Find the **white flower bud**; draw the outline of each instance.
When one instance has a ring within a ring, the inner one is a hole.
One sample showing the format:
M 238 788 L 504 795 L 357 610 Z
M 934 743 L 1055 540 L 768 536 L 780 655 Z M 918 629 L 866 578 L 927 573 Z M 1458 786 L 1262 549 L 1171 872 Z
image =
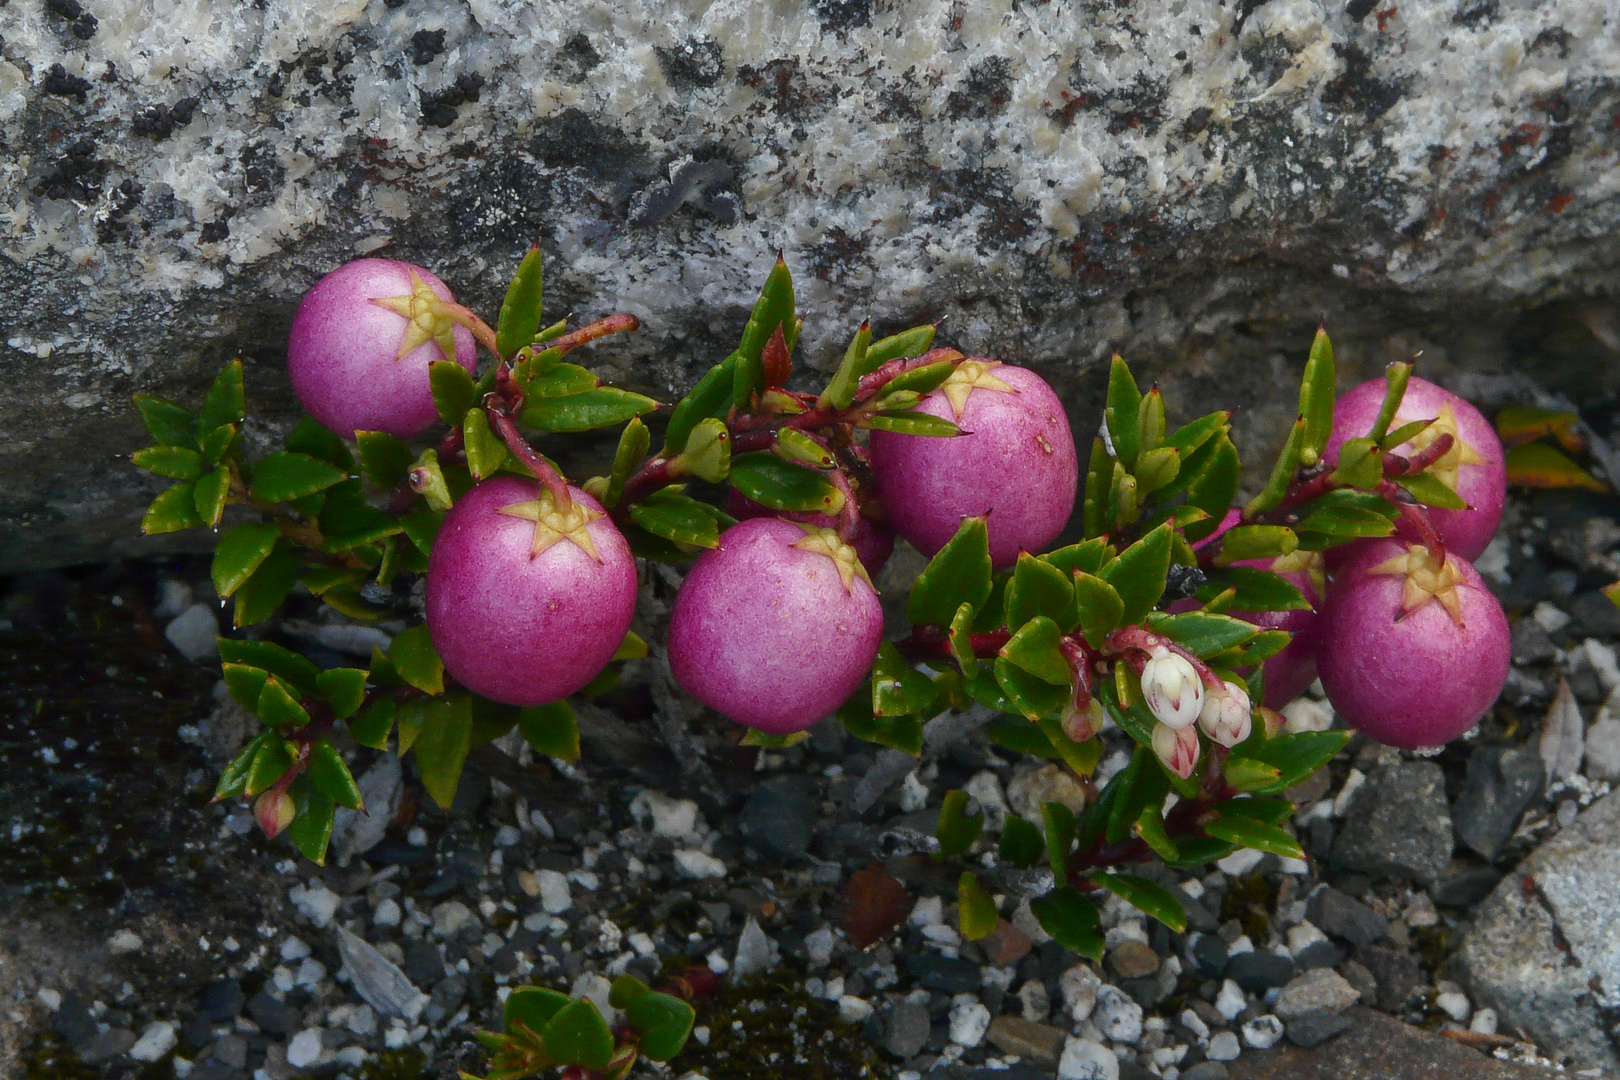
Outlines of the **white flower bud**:
M 1142 691 L 1147 705 L 1157 719 L 1175 729 L 1186 729 L 1194 724 L 1203 708 L 1204 692 L 1201 680 L 1191 664 L 1180 655 L 1165 649 L 1155 653 L 1147 662 L 1141 674 Z
M 1162 723 L 1155 726 L 1151 738 L 1153 750 L 1167 769 L 1183 779 L 1190 777 L 1196 769 L 1200 752 L 1200 745 L 1197 728 L 1192 726 L 1178 729 Z
M 1248 694 L 1234 682 L 1226 681 L 1224 685 L 1224 693 L 1207 692 L 1198 719 L 1198 725 L 1209 738 L 1225 747 L 1233 747 L 1248 737 L 1251 730 L 1251 703 Z

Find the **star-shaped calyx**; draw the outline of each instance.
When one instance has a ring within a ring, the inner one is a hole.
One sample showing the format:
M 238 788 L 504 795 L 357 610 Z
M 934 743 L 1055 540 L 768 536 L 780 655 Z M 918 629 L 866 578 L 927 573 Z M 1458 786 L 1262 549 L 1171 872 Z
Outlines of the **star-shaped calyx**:
M 407 318 L 407 326 L 395 358 L 399 360 L 428 341 L 434 341 L 445 360 L 454 360 L 456 353 L 456 344 L 453 331 L 456 324 L 447 311 L 447 305 L 415 271 L 410 270 L 411 290 L 409 295 L 371 299 L 373 303 Z
M 800 528 L 806 532 L 806 537 L 792 546 L 797 549 L 816 553 L 830 558 L 837 568 L 846 594 L 852 591 L 854 578 L 858 576 L 875 590 L 865 566 L 860 561 L 853 547 L 842 540 L 834 529 L 801 524 Z
M 559 511 L 549 490 L 542 490 L 537 499 L 505 506 L 498 509 L 499 514 L 533 521 L 535 525 L 531 550 L 531 560 L 558 542 L 568 540 L 599 564 L 602 560 L 588 531 L 589 524 L 605 515 L 601 512 L 593 510 L 573 500 L 566 511 Z
M 998 361 L 970 359 L 960 362 L 941 387 L 950 403 L 956 420 L 960 420 L 968 398 L 974 389 L 982 389 L 1016 394 L 1016 390 L 992 374 L 992 369 L 1000 365 Z
M 1371 568 L 1367 573 L 1403 576 L 1402 612 L 1409 615 L 1431 599 L 1438 601 L 1446 610 L 1455 624 L 1464 625 L 1457 585 L 1464 579 L 1457 569 L 1455 559 L 1448 554 L 1442 562 L 1424 544 L 1409 545 L 1406 554 L 1396 556 Z
M 1271 571 L 1278 574 L 1297 571 L 1307 574 L 1318 596 L 1325 595 L 1325 558 L 1321 552 L 1297 548 L 1293 553 L 1275 558 L 1271 566 Z
M 1454 441 L 1452 447 L 1425 471 L 1443 482 L 1454 491 L 1457 487 L 1459 470 L 1462 465 L 1485 465 L 1488 461 L 1473 446 L 1463 441 L 1460 435 L 1452 403 L 1448 400 L 1440 409 L 1439 414 L 1431 424 L 1410 441 L 1414 451 L 1421 451 L 1431 445 L 1442 435 L 1450 435 Z

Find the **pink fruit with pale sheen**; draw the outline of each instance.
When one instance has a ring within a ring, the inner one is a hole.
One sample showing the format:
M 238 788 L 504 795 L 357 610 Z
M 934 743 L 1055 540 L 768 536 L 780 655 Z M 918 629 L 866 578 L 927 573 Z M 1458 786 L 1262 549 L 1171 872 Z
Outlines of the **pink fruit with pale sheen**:
M 432 640 L 450 674 L 460 685 L 495 701 L 523 707 L 553 702 L 581 689 L 608 664 L 630 628 L 637 592 L 636 566 L 627 542 L 605 514 L 584 526 L 600 562 L 571 540 L 560 540 L 531 558 L 536 522 L 500 512 L 502 508 L 535 502 L 544 488 L 536 481 L 499 475 L 475 486 L 446 515 L 433 546 L 426 577 L 426 620 Z M 596 514 L 602 506 L 580 489 L 569 487 L 571 499 Z
M 1456 575 L 1455 593 L 1462 622 L 1458 624 L 1439 599 L 1431 597 L 1402 615 L 1405 575 L 1374 572 L 1379 566 L 1409 553 L 1409 544 L 1392 537 L 1361 544 L 1332 578 L 1319 624 L 1318 672 L 1334 709 L 1345 720 L 1379 742 L 1403 748 L 1436 747 L 1456 738 L 1478 721 L 1497 699 L 1510 668 L 1510 632 L 1504 613 L 1471 564 L 1452 554 L 1449 559 Z
M 796 523 L 761 517 L 739 523 L 721 535 L 719 546 L 701 556 L 688 574 L 674 604 L 668 632 L 668 656 L 675 679 L 686 692 L 732 720 L 770 734 L 789 734 L 807 729 L 835 711 L 864 682 L 880 646 L 884 616 L 875 590 L 857 574 L 845 585 L 837 563 L 827 555 L 794 547 L 808 537 Z
M 406 317 L 370 301 L 412 294 L 412 270 L 441 300 L 454 301 L 449 288 L 429 271 L 398 260 L 361 259 L 346 264 L 322 278 L 303 299 L 294 318 L 288 340 L 288 371 L 295 393 L 308 412 L 325 427 L 344 438 L 353 438 L 356 431 L 382 431 L 408 440 L 439 421 L 432 397 L 428 371 L 430 362 L 446 359 L 436 342 L 428 341 L 396 361 L 408 324 Z M 468 329 L 455 326 L 455 360 L 471 373 L 476 367 L 476 342 Z
M 1428 470 L 1451 486 L 1469 507 L 1455 510 L 1431 509 L 1427 511 L 1447 548 L 1468 561 L 1480 557 L 1495 534 L 1506 499 L 1505 450 L 1489 421 L 1466 400 L 1433 383 L 1412 376 L 1390 430 L 1413 421 L 1440 417 L 1442 422 L 1432 425 L 1417 441 L 1426 446 L 1441 430 L 1454 436 L 1461 443 Z M 1388 385 L 1383 378 L 1368 381 L 1341 396 L 1335 404 L 1333 429 L 1323 455 L 1327 461 L 1336 465 L 1341 447 L 1348 439 L 1365 437 L 1378 415 Z M 1416 449 L 1411 442 L 1395 449 L 1398 454 L 1409 455 Z M 1403 524 L 1401 534 L 1416 539 Z M 1450 406 L 1449 420 L 1444 412 Z
M 895 533 L 886 526 L 861 516 L 857 522 L 851 544 L 869 575 L 875 578 L 893 551 Z M 762 517 L 774 517 L 823 527 L 836 529 L 839 520 L 834 516 L 818 512 L 776 511 L 744 496 L 734 489 L 729 489 L 724 512 L 741 521 Z
M 991 558 L 997 569 L 1013 566 L 1020 551 L 1038 552 L 1059 535 L 1073 511 L 1079 476 L 1075 443 L 1060 400 L 1041 376 L 1023 368 L 999 363 L 987 371 L 1015 392 L 976 386 L 969 391 L 958 419 L 943 387 L 923 397 L 917 411 L 955 421 L 966 435 L 946 438 L 871 431 L 870 454 L 884 505 L 894 528 L 925 555 L 934 555 L 956 534 L 964 517 L 986 514 Z

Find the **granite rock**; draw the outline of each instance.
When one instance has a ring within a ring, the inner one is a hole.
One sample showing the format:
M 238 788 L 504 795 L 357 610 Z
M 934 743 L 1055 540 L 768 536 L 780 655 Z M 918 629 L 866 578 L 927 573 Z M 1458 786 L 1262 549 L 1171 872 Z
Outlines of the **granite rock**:
M 1547 774 L 1541 758 L 1534 751 L 1496 747 L 1480 747 L 1469 758 L 1464 784 L 1456 804 L 1453 820 L 1458 842 L 1488 859 L 1495 858 L 1514 830 L 1522 813 L 1541 794 Z
M 1331 860 L 1338 869 L 1432 885 L 1449 866 L 1453 848 L 1453 830 L 1442 770 L 1432 761 L 1404 761 L 1382 766 L 1373 772 L 1354 800 L 1333 848 Z
M 784 249 L 801 282 L 805 357 L 828 364 L 863 315 L 882 331 L 947 314 L 953 344 L 1022 359 L 1050 374 L 1076 411 L 1096 405 L 1092 368 L 1119 347 L 1176 401 L 1242 403 L 1238 434 L 1278 435 L 1294 415 L 1289 389 L 1318 316 L 1326 316 L 1348 381 L 1421 344 L 1433 374 L 1508 363 L 1513 330 L 1612 292 L 1620 240 L 1610 144 L 1620 46 L 1604 26 L 1610 3 L 1404 5 L 1370 19 L 1366 6 L 1301 0 L 1066 8 L 993 2 L 759 4 L 741 0 L 557 0 L 540 19 L 522 0 L 421 0 L 397 9 L 379 0 L 278 0 L 150 17 L 142 0 L 102 0 L 88 41 L 66 33 L 43 3 L 0 6 L 0 293 L 9 298 L 0 345 L 5 466 L 0 468 L 0 572 L 160 547 L 134 539 L 140 506 L 158 487 L 111 457 L 140 445 L 131 390 L 196 400 L 223 358 L 243 354 L 256 417 L 246 444 L 260 450 L 293 416 L 280 353 L 297 299 L 320 275 L 360 253 L 407 258 L 432 267 L 474 308 L 493 312 L 518 255 L 537 234 L 548 257 L 548 309 L 590 316 L 618 307 L 641 317 L 645 332 L 585 358 L 605 377 L 665 396 L 730 350 L 773 254 Z M 1595 338 L 1565 350 L 1533 349 L 1539 377 L 1585 387 Z M 1255 468 L 1273 444 L 1245 439 Z M 414 49 L 423 32 L 444 48 Z
M 1613 917 L 1615 898 L 1620 892 L 1620 793 L 1612 794 L 1593 805 L 1529 856 L 1485 901 L 1459 950 L 1458 960 L 1475 1003 L 1495 1008 L 1505 1026 L 1520 1026 L 1553 1055 L 1567 1055 L 1581 1067 L 1620 1072 L 1620 1059 L 1613 1040 L 1615 994 L 1620 993 L 1620 922 Z

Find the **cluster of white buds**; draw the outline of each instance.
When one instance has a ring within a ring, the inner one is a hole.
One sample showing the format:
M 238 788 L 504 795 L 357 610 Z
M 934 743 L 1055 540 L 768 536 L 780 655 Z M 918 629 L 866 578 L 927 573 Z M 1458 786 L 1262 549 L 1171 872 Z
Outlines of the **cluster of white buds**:
M 1185 779 L 1195 771 L 1200 752 L 1198 730 L 1221 746 L 1230 748 L 1247 739 L 1252 729 L 1250 697 L 1239 684 L 1223 680 L 1220 688 L 1206 687 L 1194 665 L 1186 658 L 1162 646 L 1153 649 L 1141 673 L 1142 694 L 1149 709 L 1159 721 L 1152 734 L 1152 748 L 1168 770 Z
M 1183 779 L 1189 778 L 1196 769 L 1200 753 L 1200 743 L 1196 727 L 1174 728 L 1167 724 L 1161 723 L 1155 726 L 1152 735 L 1152 748 L 1166 768 Z
M 1198 726 L 1209 738 L 1223 746 L 1230 748 L 1247 739 L 1251 731 L 1251 702 L 1246 690 L 1232 682 L 1224 681 L 1224 694 L 1211 690 L 1205 694 L 1203 706 L 1198 717 Z
M 1197 721 L 1204 706 L 1204 688 L 1197 672 L 1188 660 L 1161 645 L 1154 648 L 1141 673 L 1141 689 L 1148 708 L 1161 723 L 1173 729 L 1180 730 L 1189 728 Z

